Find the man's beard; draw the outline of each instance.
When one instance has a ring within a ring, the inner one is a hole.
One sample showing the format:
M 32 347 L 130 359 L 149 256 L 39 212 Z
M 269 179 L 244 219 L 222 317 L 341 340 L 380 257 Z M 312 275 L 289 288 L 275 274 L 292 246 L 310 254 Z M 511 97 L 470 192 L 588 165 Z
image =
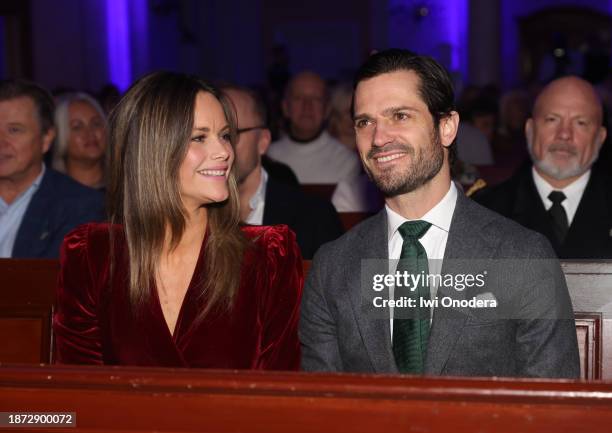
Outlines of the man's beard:
M 410 161 L 408 166 L 393 170 L 384 170 L 375 174 L 365 163 L 364 165 L 366 172 L 370 178 L 376 185 L 385 197 L 391 197 L 412 192 L 428 182 L 436 176 L 442 167 L 444 160 L 444 152 L 438 133 L 434 130 L 431 137 L 430 144 L 417 153 L 414 148 L 409 144 L 399 143 L 395 142 L 381 148 L 373 148 L 368 152 L 367 159 L 371 160 L 381 153 L 396 150 L 400 150 L 406 152 Z
M 260 164 L 259 156 L 251 154 L 252 157 L 247 160 L 241 160 L 235 159 L 233 166 L 234 168 L 234 172 L 238 185 L 243 184 L 250 175 L 257 169 Z
M 581 165 L 579 160 L 580 156 L 573 145 L 562 143 L 553 143 L 546 151 L 544 157 L 539 161 L 533 153 L 533 147 L 532 142 L 528 136 L 527 141 L 529 153 L 534 165 L 543 173 L 557 180 L 563 180 L 581 175 L 589 169 L 598 157 L 599 151 L 595 151 L 590 161 L 586 165 Z M 569 164 L 562 166 L 557 165 L 552 157 L 551 152 L 560 150 L 566 151 L 572 154 Z

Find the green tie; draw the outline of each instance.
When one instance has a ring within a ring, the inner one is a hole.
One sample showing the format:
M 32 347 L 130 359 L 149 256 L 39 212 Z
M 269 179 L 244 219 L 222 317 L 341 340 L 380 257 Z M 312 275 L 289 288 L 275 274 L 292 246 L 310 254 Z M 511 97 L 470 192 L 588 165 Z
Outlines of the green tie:
M 424 369 L 430 322 L 430 307 L 420 307 L 419 298 L 430 299 L 429 287 L 425 281 L 413 291 L 405 287 L 396 287 L 394 297 L 397 301 L 402 295 L 415 300 L 417 306 L 409 312 L 403 311 L 400 307 L 393 310 L 399 314 L 394 314 L 393 329 L 393 352 L 398 369 L 401 373 L 422 374 Z M 403 273 L 405 270 L 408 274 L 421 275 L 426 278 L 428 274 L 428 264 L 426 251 L 419 240 L 432 225 L 425 221 L 418 220 L 403 223 L 398 229 L 403 239 L 402 250 L 397 270 Z

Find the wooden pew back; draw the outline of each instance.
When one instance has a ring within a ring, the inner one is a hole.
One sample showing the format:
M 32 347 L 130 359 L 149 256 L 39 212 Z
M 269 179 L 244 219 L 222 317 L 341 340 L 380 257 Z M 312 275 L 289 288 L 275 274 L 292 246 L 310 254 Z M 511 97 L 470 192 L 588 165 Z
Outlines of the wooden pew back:
M 341 221 L 343 227 L 346 232 L 356 225 L 373 215 L 372 213 L 364 212 L 340 212 L 338 214 Z
M 52 346 L 53 342 L 52 333 L 52 322 L 55 290 L 59 265 L 57 260 L 22 260 L 0 259 L 0 286 L 2 295 L 0 297 L 0 349 L 0 362 L 47 363 L 51 362 Z
M 41 363 L 50 363 L 53 351 L 52 344 L 53 340 L 51 324 L 58 267 L 57 261 L 47 260 L 18 260 L 0 259 L 0 270 L 2 293 L 0 300 L 0 337 L 4 343 L 0 347 L 0 362 Z M 582 377 L 586 379 L 612 379 L 612 261 L 602 262 L 561 262 L 567 280 L 576 316 L 576 326 L 580 352 Z M 304 261 L 304 271 L 308 273 L 310 261 Z
M 583 377 L 587 379 L 612 379 L 612 261 L 563 261 L 562 266 L 566 279 L 575 313 L 577 333 Z
M 302 184 L 301 187 L 302 190 L 305 194 L 313 196 L 329 201 L 331 201 L 334 192 L 336 188 L 336 184 Z

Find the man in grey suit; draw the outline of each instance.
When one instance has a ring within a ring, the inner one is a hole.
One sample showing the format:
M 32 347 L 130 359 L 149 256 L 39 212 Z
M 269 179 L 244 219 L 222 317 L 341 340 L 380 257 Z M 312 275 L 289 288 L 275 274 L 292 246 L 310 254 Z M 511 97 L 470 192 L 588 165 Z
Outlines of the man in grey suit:
M 309 371 L 331 371 L 441 375 L 575 378 L 579 376 L 579 360 L 571 303 L 559 263 L 549 243 L 544 237 L 494 213 L 467 199 L 451 181 L 449 155 L 453 149 L 459 118 L 454 108 L 452 84 L 447 72 L 432 59 L 394 48 L 370 56 L 358 72 L 355 81 L 353 108 L 357 145 L 365 170 L 385 196 L 385 209 L 336 240 L 323 246 L 315 256 L 304 290 L 300 327 L 302 347 L 302 369 Z M 451 284 L 434 279 L 431 285 L 414 282 L 413 286 L 394 276 L 402 274 L 450 277 Z M 387 291 L 372 290 L 381 266 L 392 280 Z M 481 284 L 464 285 L 470 276 Z

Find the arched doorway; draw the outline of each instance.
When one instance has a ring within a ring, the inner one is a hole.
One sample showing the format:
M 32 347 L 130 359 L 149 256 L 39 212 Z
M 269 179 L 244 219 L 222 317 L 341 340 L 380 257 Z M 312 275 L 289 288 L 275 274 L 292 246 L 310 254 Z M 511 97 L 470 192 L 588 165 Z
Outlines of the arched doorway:
M 544 82 L 559 76 L 569 74 L 580 75 L 594 82 L 602 81 L 607 74 L 610 57 L 609 51 L 612 44 L 612 19 L 610 15 L 598 12 L 587 8 L 575 7 L 558 7 L 545 9 L 519 19 L 520 55 L 519 54 L 521 75 L 525 83 L 537 81 Z

